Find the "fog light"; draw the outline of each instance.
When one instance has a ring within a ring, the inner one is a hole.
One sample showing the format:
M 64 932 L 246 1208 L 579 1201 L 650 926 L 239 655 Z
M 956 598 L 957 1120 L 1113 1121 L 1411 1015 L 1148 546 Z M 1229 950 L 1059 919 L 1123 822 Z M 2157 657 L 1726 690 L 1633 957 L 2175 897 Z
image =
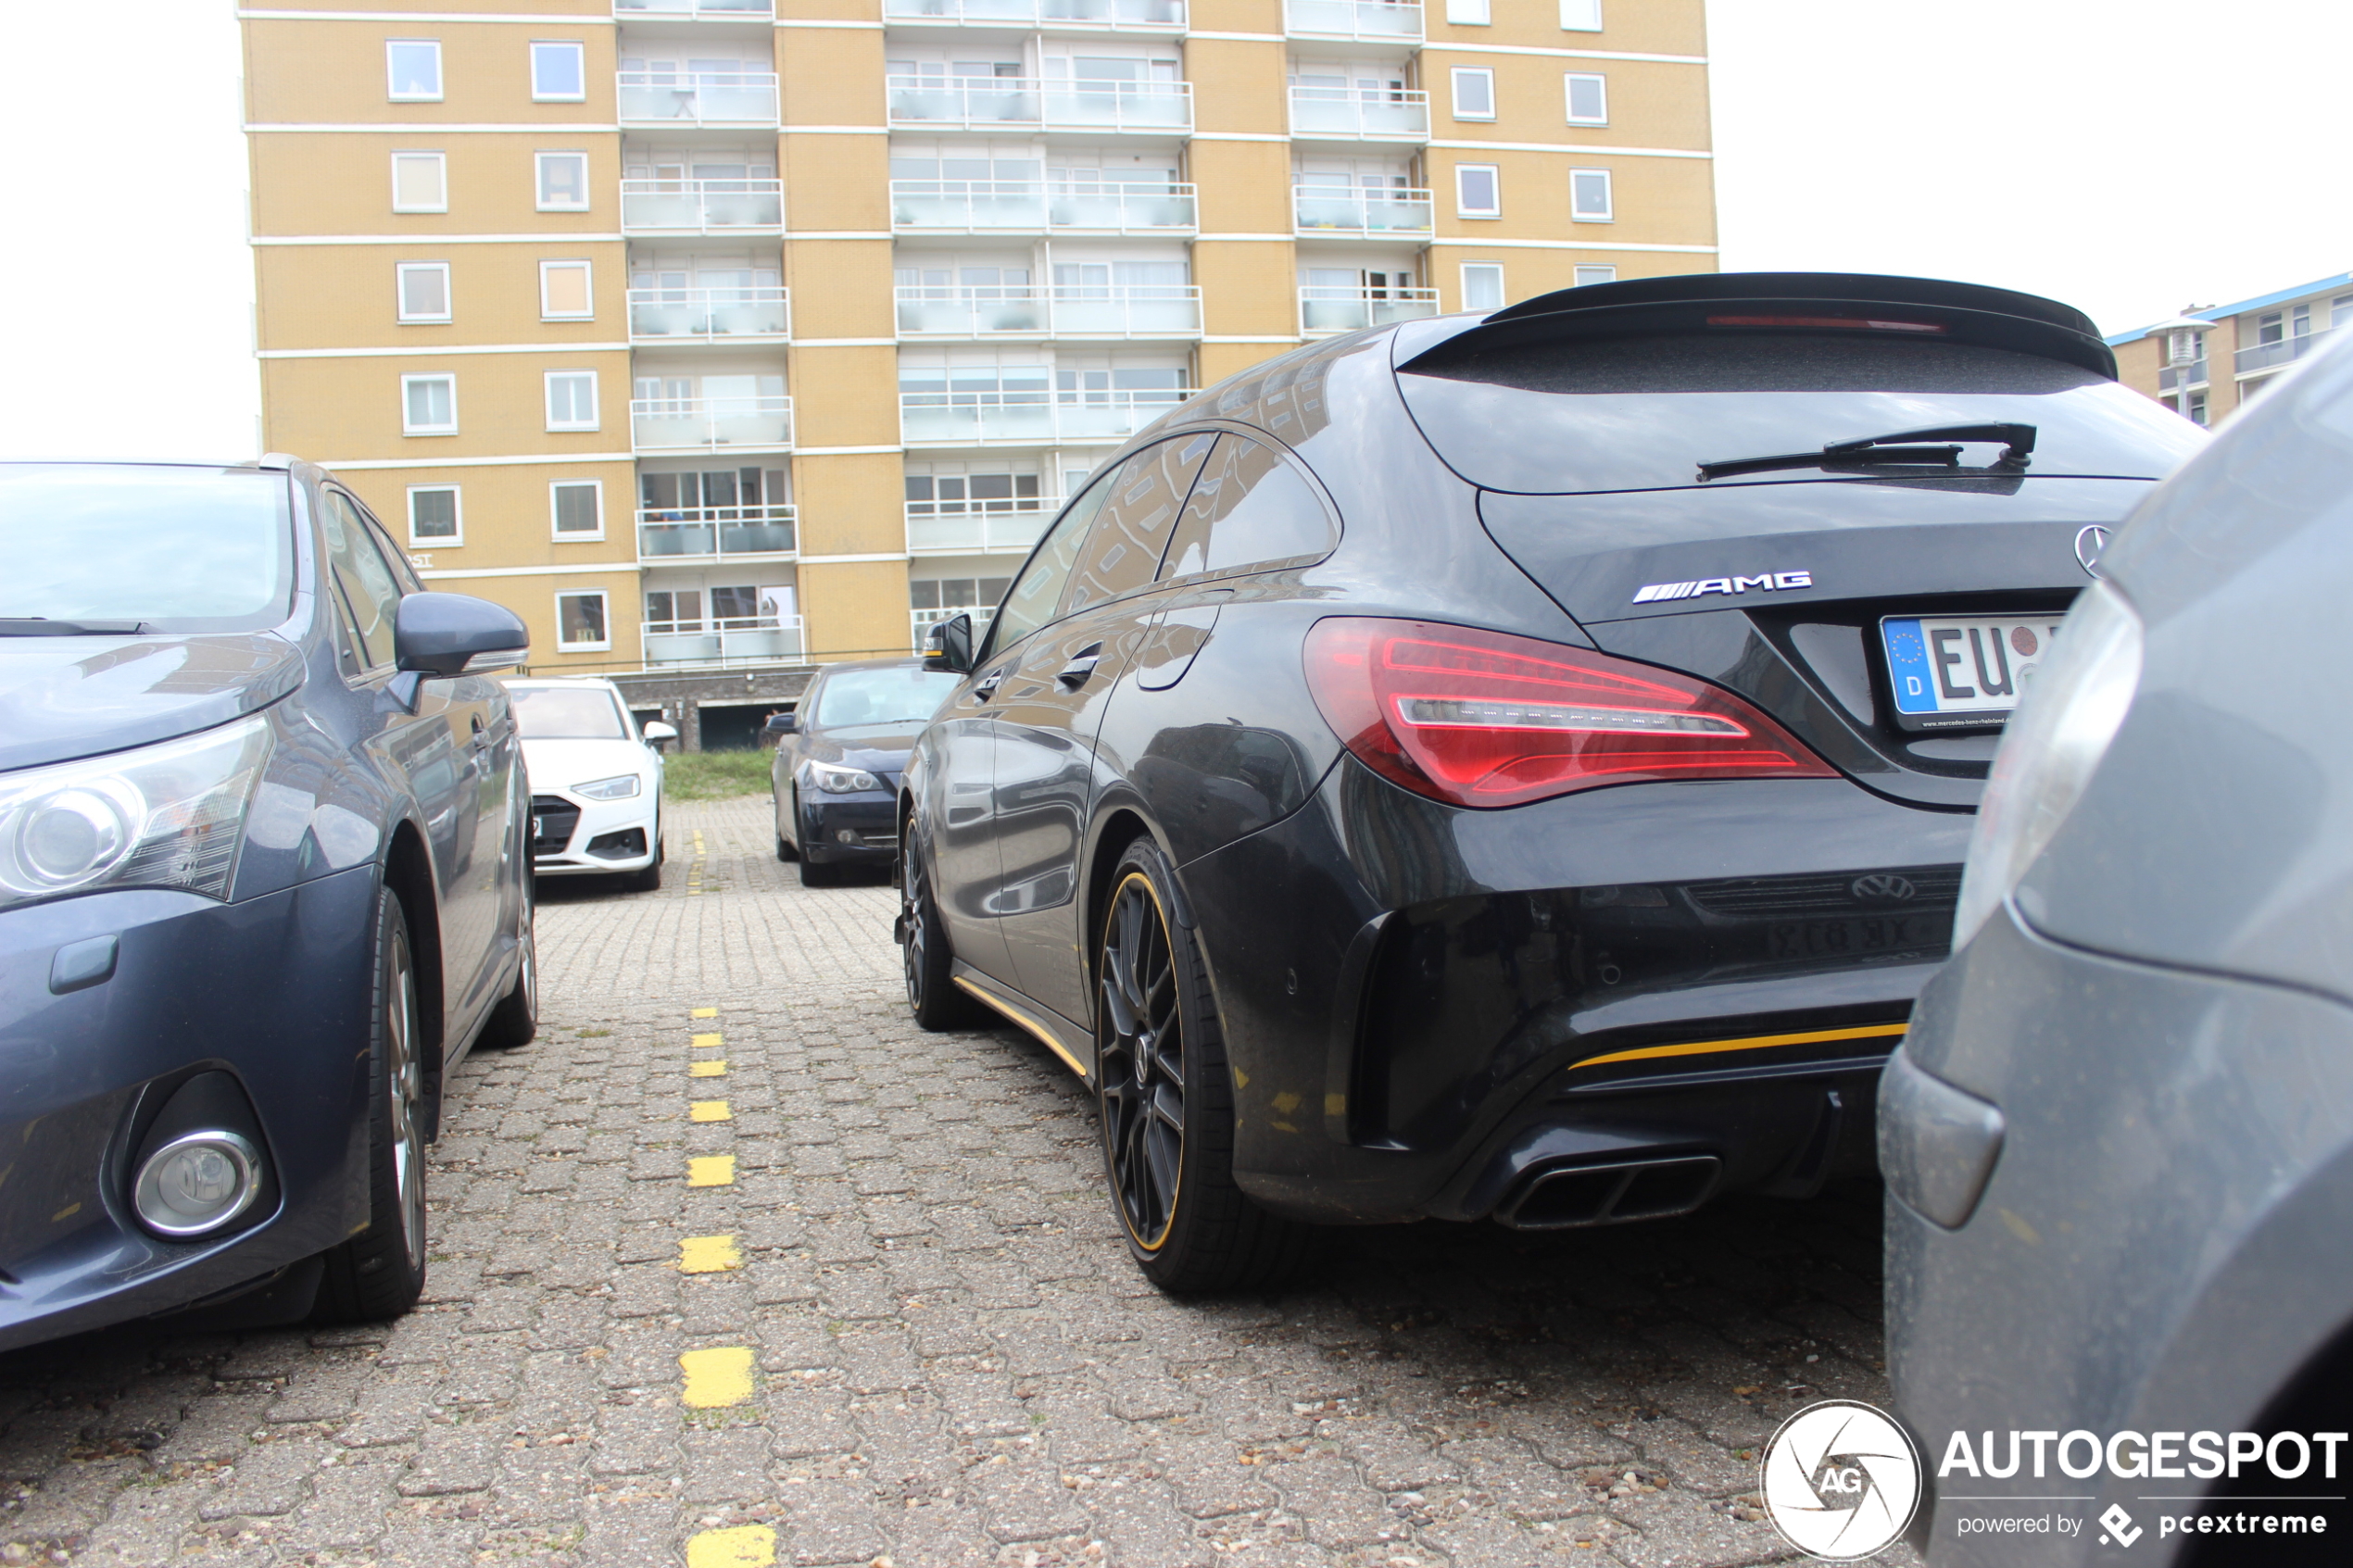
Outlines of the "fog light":
M 140 1218 L 150 1228 L 168 1236 L 193 1236 L 215 1230 L 233 1220 L 252 1202 L 259 1187 L 260 1159 L 251 1142 L 233 1132 L 214 1130 L 191 1133 L 171 1140 L 144 1162 L 134 1183 L 133 1202 Z
M 855 845 L 860 842 L 859 835 L 855 830 L 848 828 L 837 829 L 835 836 L 839 843 L 846 845 Z

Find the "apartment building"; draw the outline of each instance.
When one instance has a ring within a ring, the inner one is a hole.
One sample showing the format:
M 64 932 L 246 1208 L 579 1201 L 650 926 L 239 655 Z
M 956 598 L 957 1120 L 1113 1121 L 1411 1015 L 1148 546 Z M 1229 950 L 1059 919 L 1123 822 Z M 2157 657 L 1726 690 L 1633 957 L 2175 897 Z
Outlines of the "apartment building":
M 2119 334 L 2106 340 L 2116 352 L 2121 383 L 2204 426 L 2216 425 L 2259 393 L 2274 377 L 2330 340 L 2336 329 L 2353 324 L 2353 271 L 2225 305 L 2186 310 L 2177 320 Z M 2178 324 L 2181 320 L 2207 323 L 2201 330 Z
M 699 734 L 691 708 L 773 701 L 813 661 L 906 654 L 937 617 L 988 607 L 1063 497 L 1116 445 L 1198 389 L 1304 340 L 1621 277 L 1714 269 L 1716 251 L 1702 0 L 389 0 L 365 12 L 261 0 L 244 18 L 266 445 L 327 462 L 406 538 L 430 580 L 510 604 L 533 629 L 535 672 L 613 672 Z

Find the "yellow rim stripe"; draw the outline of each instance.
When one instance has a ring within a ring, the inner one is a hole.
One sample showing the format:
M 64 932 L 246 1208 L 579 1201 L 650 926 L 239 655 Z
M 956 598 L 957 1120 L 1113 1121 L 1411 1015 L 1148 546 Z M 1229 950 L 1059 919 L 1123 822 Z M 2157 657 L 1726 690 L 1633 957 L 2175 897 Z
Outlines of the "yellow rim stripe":
M 1586 1059 L 1574 1064 L 1571 1070 L 1628 1061 L 1740 1051 L 1770 1047 L 1903 1035 L 1909 1025 L 1898 1023 L 1793 1033 L 1635 1048 Z
M 1087 1076 L 1086 1070 L 1058 1041 L 1046 1026 L 985 989 L 958 975 L 953 979 L 956 985 L 1021 1027 L 1043 1044 L 1075 1073 L 1083 1079 Z

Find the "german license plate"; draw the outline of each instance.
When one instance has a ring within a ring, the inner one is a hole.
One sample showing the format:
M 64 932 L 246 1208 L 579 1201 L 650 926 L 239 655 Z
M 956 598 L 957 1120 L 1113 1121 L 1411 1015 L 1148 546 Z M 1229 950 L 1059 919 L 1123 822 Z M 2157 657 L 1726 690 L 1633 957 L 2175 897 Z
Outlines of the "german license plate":
M 2062 617 L 2056 613 L 1938 618 L 1892 617 L 1881 620 L 1881 628 L 1899 722 L 1910 730 L 1998 724 L 2006 718 L 2033 672 L 2049 655 Z
M 1892 958 L 1940 948 L 1951 940 L 1950 911 L 1922 912 L 1919 914 L 1869 916 L 1769 923 L 1768 933 L 1770 958 L 1775 960 L 1800 960 L 1813 959 L 1868 959 L 1877 956 Z

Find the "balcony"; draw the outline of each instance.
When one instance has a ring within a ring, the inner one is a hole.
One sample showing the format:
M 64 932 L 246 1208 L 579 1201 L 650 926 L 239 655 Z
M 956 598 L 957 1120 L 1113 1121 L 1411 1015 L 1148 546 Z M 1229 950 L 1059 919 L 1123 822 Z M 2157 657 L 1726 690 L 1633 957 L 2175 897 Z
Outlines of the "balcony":
M 907 546 L 910 555 L 1026 553 L 1064 503 L 1059 496 L 999 500 L 923 501 L 906 503 Z
M 1294 186 L 1295 232 L 1302 237 L 1428 240 L 1434 234 L 1434 199 L 1428 189 Z
M 1423 10 L 1419 4 L 1393 3 L 1390 0 L 1285 0 L 1286 29 L 1290 36 L 1413 45 L 1422 43 L 1425 35 Z
M 1302 333 L 1308 337 L 1322 337 L 1438 315 L 1440 310 L 1435 288 L 1392 288 L 1378 290 L 1355 290 L 1322 287 L 1302 287 L 1300 291 Z
M 1042 234 L 1051 233 L 1095 233 L 1181 236 L 1198 232 L 1196 188 L 1190 184 L 1111 182 L 1048 189 L 1035 182 L 900 180 L 891 182 L 893 230 L 898 232 Z
M 792 616 L 682 621 L 652 621 L 641 623 L 644 662 L 648 666 L 730 666 L 799 660 L 804 654 L 803 617 Z
M 631 342 L 652 344 L 777 342 L 789 340 L 788 292 L 782 287 L 643 288 L 627 292 Z
M 779 234 L 784 230 L 782 182 L 774 180 L 724 180 L 703 181 L 638 179 L 621 181 L 623 233 L 632 236 L 672 236 Z
M 1193 395 L 1189 391 L 1039 391 L 909 393 L 900 395 L 902 442 L 909 445 L 927 445 L 1101 444 L 1122 442 Z
M 637 548 L 640 566 L 716 564 L 736 561 L 791 559 L 796 554 L 797 509 L 791 505 L 655 508 L 637 513 Z
M 709 126 L 775 128 L 779 122 L 778 78 L 771 71 L 623 71 L 617 76 L 620 123 L 627 126 L 667 129 Z
M 774 0 L 613 0 L 612 10 L 617 20 L 657 19 L 702 19 L 727 21 L 772 20 L 774 13 Z
M 633 450 L 639 454 L 789 450 L 792 444 L 792 399 L 788 396 L 749 396 L 711 398 L 661 398 L 633 401 L 631 406 Z
M 2276 342 L 2259 345 L 2234 352 L 2234 372 L 2241 375 L 2271 370 L 2292 362 L 2316 351 L 2329 340 L 2334 328 L 2287 337 Z
M 883 13 L 886 24 L 963 26 L 1001 26 L 1030 31 L 1064 28 L 1182 31 L 1188 23 L 1186 0 L 885 0 Z
M 911 622 L 913 652 L 920 655 L 925 651 L 929 629 L 934 624 L 950 620 L 961 614 L 972 617 L 973 642 L 975 648 L 979 646 L 993 621 L 994 608 L 963 606 L 940 608 L 911 610 Z
M 1290 92 L 1291 134 L 1296 138 L 1314 140 L 1426 144 L 1429 136 L 1428 94 L 1423 91 L 1292 85 Z
M 2185 367 L 2163 366 L 2159 372 L 2159 391 L 2171 392 L 2180 387 L 2203 386 L 2208 382 L 2208 365 L 2207 359 L 2201 358 Z
M 1002 78 L 891 77 L 887 82 L 889 123 L 894 127 L 992 132 L 1013 129 L 1170 135 L 1189 133 L 1192 124 L 1191 84 L 1182 82 L 1107 82 Z
M 975 288 L 905 286 L 897 289 L 897 323 L 900 338 L 1009 338 L 1195 339 L 1202 335 L 1201 290 L 1194 286 L 1146 285 L 1126 287 L 1080 285 L 1046 288 Z

